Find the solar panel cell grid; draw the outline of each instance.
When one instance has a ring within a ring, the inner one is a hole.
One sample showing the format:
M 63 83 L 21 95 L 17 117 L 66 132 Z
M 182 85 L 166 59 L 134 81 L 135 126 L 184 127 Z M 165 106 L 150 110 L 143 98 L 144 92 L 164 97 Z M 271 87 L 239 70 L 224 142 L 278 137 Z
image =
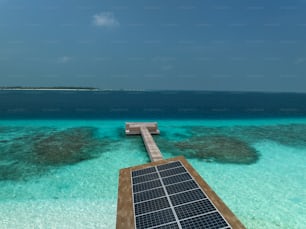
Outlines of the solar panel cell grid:
M 160 211 L 151 213 L 149 213 L 144 215 L 136 216 L 136 227 L 139 228 L 148 228 L 164 224 L 172 222 L 175 222 L 175 219 L 174 214 L 173 214 L 171 209 L 168 209 Z
M 152 174 L 148 174 L 141 176 L 133 177 L 133 184 L 136 184 L 151 181 L 149 180 L 154 180 L 159 178 L 158 174 L 156 173 L 150 173 Z
M 138 215 L 147 213 L 160 210 L 163 209 L 171 207 L 166 197 L 163 198 L 160 198 L 148 201 L 135 204 L 135 214 Z
M 215 229 L 223 228 L 228 226 L 228 225 L 218 212 L 214 212 L 206 215 L 203 215 L 192 218 L 185 220 L 180 221 L 181 227 L 184 229 L 204 228 Z
M 172 162 L 162 165 L 157 166 L 158 171 L 161 171 L 172 168 L 182 166 L 181 162 L 177 161 L 176 162 Z
M 198 215 L 211 212 L 216 210 L 215 208 L 208 199 L 205 199 L 200 201 L 182 205 L 175 207 L 175 211 L 179 219 L 184 219 L 189 217 Z
M 188 180 L 191 180 L 192 178 L 188 173 L 185 173 L 181 174 L 174 176 L 163 178 L 163 183 L 166 185 L 168 185 L 181 182 Z
M 156 168 L 154 167 L 150 167 L 148 168 L 147 168 L 139 170 L 134 170 L 132 173 L 132 177 L 134 177 L 147 174 L 156 172 Z
M 133 191 L 134 193 L 147 190 L 152 189 L 159 187 L 163 186 L 162 185 L 160 180 L 154 180 L 152 181 L 141 183 L 134 185 L 133 186 Z
M 155 189 L 147 191 L 141 192 L 134 194 L 134 203 L 137 203 L 142 201 L 146 201 L 152 199 L 154 199 L 160 197 L 165 196 L 165 192 L 164 192 L 163 188 L 157 188 L 159 189 Z
M 168 170 L 161 171 L 159 172 L 162 178 L 163 177 L 164 177 L 176 175 L 181 173 L 185 173 L 187 172 L 184 167 L 175 167 L 177 168 L 173 168 Z
M 191 180 L 188 181 L 179 183 L 178 183 L 167 186 L 166 185 L 166 189 L 169 195 L 176 193 L 177 193 L 190 190 L 193 189 L 198 188 L 198 186 L 195 181 Z
M 195 190 L 184 192 L 179 194 L 171 195 L 170 198 L 173 206 L 174 206 L 190 202 L 206 198 L 206 197 L 200 189 L 195 189 Z

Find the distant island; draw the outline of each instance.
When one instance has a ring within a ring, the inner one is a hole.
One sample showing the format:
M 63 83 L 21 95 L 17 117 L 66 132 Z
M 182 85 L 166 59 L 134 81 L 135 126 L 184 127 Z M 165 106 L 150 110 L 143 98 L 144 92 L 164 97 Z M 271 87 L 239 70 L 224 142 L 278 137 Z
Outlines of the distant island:
M 18 86 L 2 87 L 0 85 L 0 90 L 55 90 L 72 91 L 94 91 L 99 90 L 98 88 L 90 87 L 65 87 L 61 86 L 51 87 L 34 87 Z

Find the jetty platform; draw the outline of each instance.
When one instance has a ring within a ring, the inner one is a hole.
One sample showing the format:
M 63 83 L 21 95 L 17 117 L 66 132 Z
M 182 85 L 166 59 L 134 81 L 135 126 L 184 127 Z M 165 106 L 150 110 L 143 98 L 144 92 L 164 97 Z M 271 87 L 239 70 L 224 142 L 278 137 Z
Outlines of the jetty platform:
M 173 158 L 164 160 L 151 134 L 160 134 L 156 123 L 126 123 L 126 135 L 141 135 L 149 155 L 152 162 L 145 164 L 122 169 L 120 171 L 119 178 L 116 229 L 160 229 L 164 228 L 175 229 L 192 229 L 196 228 L 219 229 L 246 229 L 240 221 L 204 180 L 188 162 L 183 156 Z
M 183 156 L 154 162 L 120 170 L 117 211 L 116 229 L 173 228 L 177 228 L 192 229 L 196 228 L 219 229 L 245 229 L 243 225 L 234 214 L 217 195 L 195 170 L 187 161 Z

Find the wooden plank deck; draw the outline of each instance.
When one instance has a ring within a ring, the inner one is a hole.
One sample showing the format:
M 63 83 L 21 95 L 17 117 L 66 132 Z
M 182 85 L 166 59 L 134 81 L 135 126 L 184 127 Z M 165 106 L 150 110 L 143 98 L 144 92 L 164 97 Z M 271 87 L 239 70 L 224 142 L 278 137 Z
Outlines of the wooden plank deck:
M 142 133 L 140 131 L 141 127 L 145 127 L 149 130 L 150 134 L 158 134 L 161 132 L 158 129 L 157 122 L 126 122 L 126 126 L 125 131 L 127 135 L 138 135 Z
M 145 145 L 147 151 L 149 155 L 152 162 L 158 161 L 163 159 L 162 155 L 159 149 L 149 131 L 146 127 L 141 127 L 141 135 Z
M 159 134 L 160 132 L 158 129 L 156 121 L 151 123 L 126 123 L 126 134 L 129 135 L 136 135 L 141 134 L 144 143 L 147 151 L 152 162 L 161 160 L 164 158 L 163 157 L 151 134 Z

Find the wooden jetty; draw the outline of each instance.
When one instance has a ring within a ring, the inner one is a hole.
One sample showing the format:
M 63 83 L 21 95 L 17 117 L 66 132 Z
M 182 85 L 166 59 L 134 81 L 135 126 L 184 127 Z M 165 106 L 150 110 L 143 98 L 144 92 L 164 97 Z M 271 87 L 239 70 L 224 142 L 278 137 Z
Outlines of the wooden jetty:
M 153 138 L 151 134 L 159 134 L 160 132 L 159 130 L 156 122 L 147 123 L 149 122 L 145 123 L 126 123 L 126 129 L 125 131 L 127 135 L 137 135 L 141 134 L 144 143 L 147 151 L 152 162 L 162 160 L 163 158 L 161 153 Z
M 120 170 L 117 210 L 117 218 L 116 229 L 170 228 L 189 229 L 193 228 L 236 229 L 246 229 L 233 213 L 186 160 L 183 156 L 164 160 L 161 153 L 152 136 L 160 133 L 156 122 L 127 122 L 125 131 L 127 135 L 141 135 L 147 151 L 151 159 L 151 163 L 136 166 Z

